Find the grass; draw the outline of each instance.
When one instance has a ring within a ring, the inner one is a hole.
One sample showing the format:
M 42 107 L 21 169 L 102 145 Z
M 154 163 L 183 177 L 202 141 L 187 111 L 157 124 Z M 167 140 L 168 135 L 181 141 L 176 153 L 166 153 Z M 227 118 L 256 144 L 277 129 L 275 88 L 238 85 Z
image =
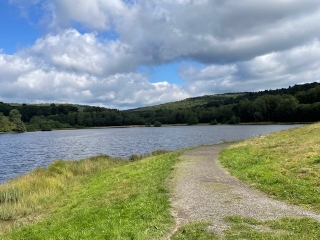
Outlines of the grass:
M 0 239 L 151 239 L 158 239 L 164 236 L 173 228 L 174 220 L 170 213 L 170 203 L 165 181 L 173 170 L 172 166 L 177 162 L 180 151 L 169 153 L 155 152 L 156 157 L 151 155 L 144 159 L 137 161 L 125 161 L 118 159 L 113 159 L 108 156 L 99 156 L 74 162 L 56 161 L 46 169 L 38 169 L 25 176 L 0 186 L 1 192 L 7 194 L 0 194 L 3 200 L 0 204 L 2 217 L 0 221 Z M 12 192 L 12 197 L 6 196 Z M 142 156 L 135 156 L 133 160 Z
M 210 239 L 212 240 L 219 239 L 217 236 L 212 233 L 207 231 L 207 227 L 212 223 L 202 222 L 193 222 L 180 227 L 179 229 L 174 235 L 171 239 L 174 240 L 187 240 L 185 239 L 192 240 L 203 240 Z
M 225 219 L 230 225 L 231 223 L 231 228 L 225 232 L 225 238 L 230 240 L 243 239 L 250 239 L 254 240 L 256 239 L 275 240 L 273 239 L 282 240 L 299 240 L 303 239 L 307 240 L 314 239 L 319 239 L 320 235 L 320 223 L 315 220 L 307 218 L 299 218 L 295 219 L 291 218 L 284 218 L 279 220 L 267 221 L 260 221 L 250 218 L 244 218 L 237 216 L 232 216 Z
M 185 225 L 180 228 L 171 239 L 174 240 L 216 240 L 220 239 L 237 240 L 241 240 L 245 239 L 250 240 L 262 239 L 267 240 L 301 240 L 320 239 L 320 223 L 315 220 L 308 218 L 285 218 L 277 220 L 261 221 L 251 218 L 246 218 L 239 216 L 230 216 L 225 218 L 225 221 L 230 225 L 230 229 L 224 231 L 224 235 L 216 235 L 206 230 L 212 223 L 200 222 L 193 222 Z
M 113 159 L 105 154 L 80 161 L 66 161 L 58 160 L 53 163 L 46 169 L 38 168 L 31 173 L 9 182 L 2 185 L 0 185 L 0 221 L 10 221 L 15 223 L 32 222 L 32 218 L 38 218 L 44 211 L 46 213 L 47 205 L 56 204 L 55 197 L 64 198 L 66 192 L 77 189 L 80 185 L 85 176 L 102 171 L 102 170 L 124 162 L 120 159 Z M 0 223 L 0 231 L 3 230 Z
M 305 207 L 320 212 L 320 123 L 317 123 L 272 134 L 265 136 L 261 136 L 240 142 L 224 150 L 220 154 L 220 159 L 222 164 L 233 174 L 240 179 L 246 181 L 255 187 L 275 198 Z

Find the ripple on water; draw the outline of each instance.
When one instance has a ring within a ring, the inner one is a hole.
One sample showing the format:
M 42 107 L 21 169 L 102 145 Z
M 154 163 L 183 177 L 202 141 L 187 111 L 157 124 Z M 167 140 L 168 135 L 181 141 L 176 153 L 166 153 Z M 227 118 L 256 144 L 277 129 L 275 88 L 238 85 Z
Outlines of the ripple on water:
M 100 154 L 107 154 L 114 157 L 121 157 L 126 158 L 133 154 L 145 154 L 159 149 L 174 150 L 204 144 L 214 144 L 223 141 L 228 141 L 248 138 L 254 136 L 282 130 L 298 126 L 299 125 L 270 125 L 232 126 L 228 125 L 216 126 L 211 126 L 178 126 L 155 128 L 147 128 L 143 127 L 131 128 L 116 128 L 94 129 L 70 130 L 64 130 L 48 132 L 35 132 L 20 134 L 0 134 L 0 183 L 28 172 L 38 167 L 44 167 L 48 165 L 55 159 L 76 160 Z

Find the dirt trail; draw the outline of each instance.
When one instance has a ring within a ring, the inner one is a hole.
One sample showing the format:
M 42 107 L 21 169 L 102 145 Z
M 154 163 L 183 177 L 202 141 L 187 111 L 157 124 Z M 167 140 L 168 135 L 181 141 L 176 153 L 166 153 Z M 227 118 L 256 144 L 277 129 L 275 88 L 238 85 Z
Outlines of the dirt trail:
M 208 221 L 213 223 L 208 229 L 220 235 L 229 227 L 223 219 L 228 216 L 236 216 L 250 217 L 259 220 L 268 220 L 286 217 L 310 217 L 320 221 L 320 215 L 308 211 L 295 206 L 292 206 L 282 202 L 271 199 L 258 191 L 251 188 L 244 183 L 229 175 L 221 166 L 217 159 L 219 152 L 225 147 L 229 146 L 228 144 L 201 147 L 185 152 L 181 157 L 182 161 L 176 166 L 176 171 L 172 180 L 172 205 L 174 208 L 173 215 L 175 216 L 177 223 L 176 229 L 188 222 L 193 221 Z

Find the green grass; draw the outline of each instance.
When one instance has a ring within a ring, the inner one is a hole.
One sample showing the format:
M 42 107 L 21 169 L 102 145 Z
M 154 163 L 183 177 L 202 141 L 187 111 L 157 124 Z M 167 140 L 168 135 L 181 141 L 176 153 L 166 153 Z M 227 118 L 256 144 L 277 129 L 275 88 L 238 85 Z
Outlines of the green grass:
M 250 239 L 254 240 L 256 239 L 275 240 L 273 239 L 282 240 L 298 240 L 303 239 L 307 240 L 320 238 L 320 223 L 315 220 L 307 218 L 299 218 L 295 219 L 291 218 L 284 218 L 279 220 L 269 221 L 258 221 L 254 219 L 248 218 L 244 218 L 237 216 L 226 217 L 226 220 L 231 226 L 230 230 L 225 231 L 225 238 L 230 240 L 243 239 Z
M 223 235 L 216 235 L 208 231 L 207 232 L 207 227 L 211 225 L 211 223 L 201 222 L 195 222 L 184 225 L 179 229 L 171 239 L 174 240 L 216 240 L 220 239 L 237 240 L 241 240 L 245 239 L 250 240 L 262 239 L 267 240 L 303 240 L 320 239 L 320 223 L 315 220 L 308 218 L 285 218 L 277 220 L 261 221 L 251 218 L 246 218 L 238 216 L 230 216 L 225 218 L 225 221 L 230 225 L 230 229 L 226 230 Z
M 187 240 L 185 239 L 192 240 L 200 240 L 213 239 L 211 240 L 219 239 L 216 235 L 210 232 L 208 232 L 206 228 L 212 223 L 202 222 L 194 222 L 185 225 L 179 228 L 178 230 L 171 239 L 174 240 Z
M 12 205 L 12 212 L 17 208 L 21 211 L 12 213 L 8 210 L 9 217 L 0 221 L 1 230 L 0 239 L 128 239 L 159 239 L 170 232 L 174 225 L 174 220 L 170 213 L 170 203 L 166 185 L 166 180 L 172 171 L 174 164 L 178 161 L 179 151 L 146 158 L 138 161 L 124 162 L 104 156 L 83 160 L 79 162 L 71 162 L 57 161 L 45 169 L 39 169 L 21 179 L 16 180 L 1 186 L 2 191 L 10 189 L 25 189 L 21 186 L 29 186 L 29 190 L 25 190 L 22 195 L 17 195 L 18 201 L 9 201 L 0 204 L 1 207 Z M 29 191 L 36 191 L 30 196 L 31 200 L 27 201 Z M 88 172 L 82 171 L 86 169 L 96 169 Z M 83 165 L 77 169 L 76 165 Z M 25 209 L 22 205 L 28 205 Z
M 240 179 L 248 182 L 253 186 L 259 189 L 277 199 L 284 200 L 294 204 L 301 205 L 320 212 L 320 124 L 317 123 L 272 134 L 243 141 L 228 148 L 223 150 L 220 155 L 220 159 L 223 165 L 233 174 Z

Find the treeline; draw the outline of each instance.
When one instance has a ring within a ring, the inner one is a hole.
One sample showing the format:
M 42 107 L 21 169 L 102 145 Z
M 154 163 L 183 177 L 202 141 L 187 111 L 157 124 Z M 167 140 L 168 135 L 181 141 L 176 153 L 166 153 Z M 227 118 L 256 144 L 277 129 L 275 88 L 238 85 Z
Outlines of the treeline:
M 100 107 L 80 106 L 65 104 L 36 105 L 32 104 L 13 105 L 0 102 L 0 132 L 7 132 L 16 131 L 16 132 L 70 128 L 113 126 L 140 125 L 150 126 L 156 122 L 162 124 L 187 124 L 208 123 L 215 124 L 220 123 L 237 124 L 241 122 L 311 122 L 320 121 L 320 84 L 315 82 L 276 90 L 270 90 L 252 93 L 243 93 L 219 95 L 198 97 L 188 99 L 185 101 L 175 102 L 174 107 L 167 108 L 165 103 L 159 107 L 151 107 L 122 111 L 115 109 L 108 109 Z M 199 103 L 198 105 L 189 103 L 193 101 Z
M 26 127 L 24 123 L 21 120 L 21 114 L 16 109 L 12 109 L 8 114 L 8 116 L 4 116 L 2 112 L 0 112 L 0 132 L 24 132 L 26 131 Z
M 53 129 L 72 128 L 94 127 L 111 126 L 136 125 L 143 125 L 146 123 L 136 115 L 114 109 L 108 109 L 100 107 L 83 106 L 80 110 L 78 107 L 72 105 L 62 104 L 58 105 L 54 104 L 48 105 L 30 105 L 26 104 L 18 105 L 13 105 L 1 102 L 0 103 L 0 112 L 6 119 L 12 110 L 18 111 L 22 120 L 25 124 L 27 131 L 34 131 L 38 130 L 49 131 Z M 0 126 L 0 132 L 8 132 L 13 131 L 2 127 Z
M 229 98 L 222 97 L 204 104 L 187 108 L 168 109 L 164 104 L 161 108 L 154 110 L 151 108 L 143 108 L 133 111 L 147 122 L 159 121 L 165 124 L 185 124 L 206 123 L 223 123 L 236 124 L 242 122 L 311 122 L 320 121 L 320 84 L 316 82 L 275 90 L 268 90 L 254 93 L 228 94 Z M 200 98 L 206 98 L 206 96 L 194 98 L 194 101 L 199 101 Z M 188 101 L 193 100 L 188 98 Z

